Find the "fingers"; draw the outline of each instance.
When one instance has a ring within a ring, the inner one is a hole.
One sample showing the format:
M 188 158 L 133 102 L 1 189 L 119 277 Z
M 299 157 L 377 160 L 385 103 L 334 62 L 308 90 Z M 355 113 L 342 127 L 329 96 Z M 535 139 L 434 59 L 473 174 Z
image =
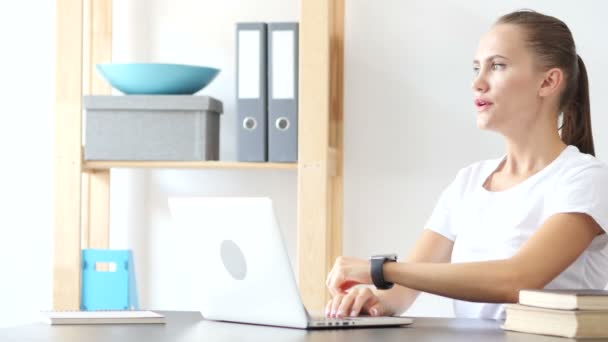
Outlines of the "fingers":
M 346 295 L 338 294 L 329 301 L 326 306 L 325 311 L 325 316 L 331 318 L 341 318 L 345 317 L 346 313 L 354 301 L 355 295 L 351 294 Z
M 350 316 L 357 316 L 362 312 L 368 313 L 373 316 L 380 316 L 384 314 L 384 309 L 380 300 L 370 288 L 352 288 L 358 284 L 366 284 L 371 282 L 369 278 L 369 262 L 345 257 L 338 257 L 327 277 L 326 281 L 326 285 L 333 298 L 326 304 L 325 311 L 325 315 L 332 318 Z
M 379 303 L 377 303 L 377 304 L 373 306 L 368 310 L 371 316 L 382 316 L 385 314 L 384 311 L 384 307 Z
M 331 318 L 343 318 L 347 316 L 354 317 L 359 315 L 363 312 L 368 313 L 373 316 L 381 316 L 384 312 L 383 307 L 379 299 L 370 288 L 364 288 L 362 289 L 353 289 L 347 294 L 339 294 L 334 297 L 326 304 L 325 311 L 325 316 Z
M 373 291 L 368 288 L 364 288 L 359 291 L 359 293 L 355 299 L 349 313 L 350 316 L 358 316 L 363 308 L 365 312 L 369 312 L 367 309 L 373 305 L 379 303 L 378 299 L 373 292 Z
M 371 300 L 364 304 L 363 306 L 363 310 L 367 312 L 372 316 L 382 316 L 385 314 L 384 309 L 384 307 L 380 302 L 378 298 L 374 296 L 375 300 Z
M 335 313 L 334 317 L 339 318 L 343 318 L 349 315 L 351 310 L 351 308 L 357 296 L 358 292 L 358 291 L 355 290 L 344 296 L 343 297 L 341 302 L 338 307 L 337 311 Z
M 329 317 L 334 318 L 338 317 L 337 316 L 338 309 L 345 295 L 339 294 L 333 298 L 329 314 Z

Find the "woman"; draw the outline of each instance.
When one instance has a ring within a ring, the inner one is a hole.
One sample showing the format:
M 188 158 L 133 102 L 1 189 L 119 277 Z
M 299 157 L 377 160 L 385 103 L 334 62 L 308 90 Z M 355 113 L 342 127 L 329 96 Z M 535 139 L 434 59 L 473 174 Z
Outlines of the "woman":
M 594 149 L 591 131 L 587 74 L 583 61 L 577 54 L 571 32 L 561 20 L 532 11 L 519 11 L 502 16 L 480 41 L 474 62 L 475 77 L 472 85 L 478 127 L 499 132 L 505 138 L 506 154 L 502 158 L 478 162 L 461 170 L 441 196 L 422 234 L 405 262 L 382 262 L 375 272 L 370 271 L 370 261 L 344 257 L 338 258 L 326 281 L 332 297 L 326 308 L 327 317 L 340 317 L 367 314 L 374 316 L 400 314 L 410 306 L 421 291 L 453 298 L 456 317 L 505 318 L 502 303 L 517 303 L 519 290 L 525 288 L 584 288 L 603 289 L 608 281 L 608 183 L 608 166 L 594 158 Z M 378 290 L 378 283 L 396 285 L 388 290 Z M 376 284 L 376 289 L 353 284 Z

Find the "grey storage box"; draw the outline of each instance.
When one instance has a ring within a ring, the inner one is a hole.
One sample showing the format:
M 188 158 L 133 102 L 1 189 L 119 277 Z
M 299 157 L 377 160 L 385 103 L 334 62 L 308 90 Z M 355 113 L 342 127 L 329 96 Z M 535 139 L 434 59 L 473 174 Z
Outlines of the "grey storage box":
M 181 161 L 219 160 L 219 124 L 223 106 L 219 100 L 206 96 L 178 95 L 128 95 L 126 96 L 84 96 L 85 122 L 85 139 L 84 160 L 136 160 Z

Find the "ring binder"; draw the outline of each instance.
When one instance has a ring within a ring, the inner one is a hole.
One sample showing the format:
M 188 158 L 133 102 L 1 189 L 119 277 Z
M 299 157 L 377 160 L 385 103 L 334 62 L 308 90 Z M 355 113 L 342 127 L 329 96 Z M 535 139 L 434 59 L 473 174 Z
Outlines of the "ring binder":
M 298 22 L 288 22 L 286 23 L 269 23 L 268 28 L 268 57 L 269 61 L 268 72 L 268 112 L 269 122 L 275 123 L 269 127 L 268 138 L 268 160 L 272 162 L 296 162 L 298 149 L 298 29 Z
M 264 162 L 268 160 L 267 151 L 267 98 L 266 61 L 267 25 L 263 23 L 237 23 L 236 35 L 237 47 L 237 155 L 238 161 L 259 162 Z

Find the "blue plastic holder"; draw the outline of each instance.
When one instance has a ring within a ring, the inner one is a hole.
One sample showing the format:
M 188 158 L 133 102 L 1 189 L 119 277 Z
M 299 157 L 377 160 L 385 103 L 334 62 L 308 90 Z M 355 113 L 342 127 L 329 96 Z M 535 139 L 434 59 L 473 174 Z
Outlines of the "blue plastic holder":
M 102 310 L 138 310 L 139 308 L 134 268 L 133 255 L 131 250 L 86 249 L 82 250 L 82 287 L 81 310 L 85 311 Z

